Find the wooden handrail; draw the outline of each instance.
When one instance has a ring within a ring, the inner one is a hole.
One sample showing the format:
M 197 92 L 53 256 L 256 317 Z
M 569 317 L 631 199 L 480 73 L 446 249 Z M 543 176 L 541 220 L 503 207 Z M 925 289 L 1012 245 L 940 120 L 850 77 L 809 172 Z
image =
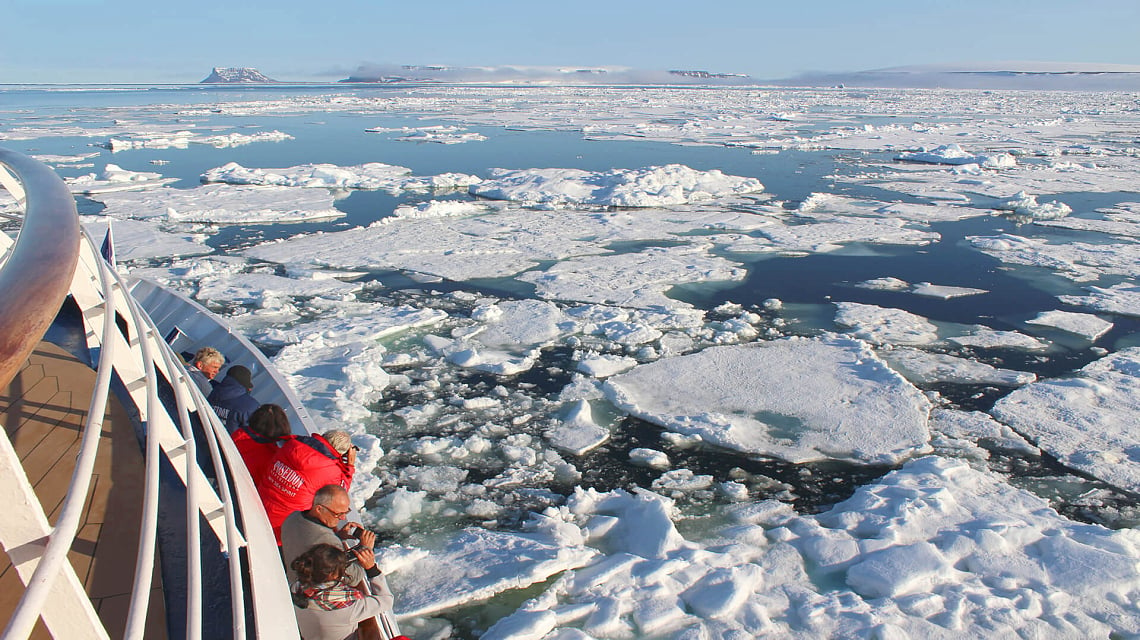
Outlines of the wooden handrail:
M 0 162 L 15 174 L 27 196 L 24 221 L 11 254 L 0 272 L 0 387 L 7 385 L 15 376 L 41 339 L 58 313 L 71 284 L 79 252 L 80 226 L 74 199 L 63 181 L 47 166 L 23 155 L 0 148 Z

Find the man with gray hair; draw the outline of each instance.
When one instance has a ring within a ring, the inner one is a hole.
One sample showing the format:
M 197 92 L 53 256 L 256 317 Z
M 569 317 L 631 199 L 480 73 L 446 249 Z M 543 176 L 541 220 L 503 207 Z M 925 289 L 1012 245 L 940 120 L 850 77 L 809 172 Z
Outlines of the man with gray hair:
M 201 391 L 203 396 L 208 397 L 213 389 L 212 380 L 220 371 L 225 361 L 224 356 L 216 349 L 212 347 L 202 347 L 197 351 L 193 360 L 186 367 L 189 377 Z
M 318 489 L 314 495 L 312 507 L 305 511 L 296 511 L 286 518 L 281 527 L 282 554 L 291 585 L 297 577 L 291 566 L 293 560 L 318 544 L 329 544 L 346 549 L 345 541 L 359 539 L 359 547 L 371 549 L 377 540 L 374 533 L 363 528 L 359 523 L 349 522 L 338 528 L 339 521 L 344 520 L 351 508 L 349 496 L 344 488 L 336 484 L 329 484 Z M 350 563 L 346 570 L 346 583 L 354 586 L 365 579 L 365 570 L 357 563 Z

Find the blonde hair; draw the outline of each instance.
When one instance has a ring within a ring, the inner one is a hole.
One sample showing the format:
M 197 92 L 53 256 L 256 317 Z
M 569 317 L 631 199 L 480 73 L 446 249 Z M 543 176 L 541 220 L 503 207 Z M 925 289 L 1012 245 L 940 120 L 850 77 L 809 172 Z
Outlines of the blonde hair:
M 346 431 L 340 430 L 331 430 L 321 435 L 339 454 L 346 454 L 352 446 L 351 437 Z
M 225 363 L 225 359 L 221 352 L 212 347 L 201 347 L 195 354 L 193 361 L 194 364 L 201 362 L 202 363 L 216 362 L 220 365 Z

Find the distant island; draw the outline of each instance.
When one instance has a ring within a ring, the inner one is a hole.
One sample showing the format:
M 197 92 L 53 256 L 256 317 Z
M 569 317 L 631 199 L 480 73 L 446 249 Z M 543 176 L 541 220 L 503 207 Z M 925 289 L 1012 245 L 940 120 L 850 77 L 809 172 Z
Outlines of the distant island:
M 346 83 L 390 83 L 413 82 L 425 83 L 518 84 L 593 84 L 616 85 L 641 84 L 715 84 L 748 85 L 759 83 L 746 74 L 713 72 L 704 70 L 650 70 L 619 67 L 590 67 L 586 68 L 566 67 L 514 66 L 492 67 L 458 67 L 439 65 L 396 65 L 367 64 L 359 66 L 348 78 L 338 81 Z
M 276 83 L 277 81 L 266 76 L 254 68 L 242 67 L 213 67 L 211 74 L 199 82 L 203 84 L 213 84 L 217 83 L 232 84 Z
M 989 62 L 911 66 L 859 71 L 838 72 L 822 71 L 775 79 L 758 79 L 745 74 L 692 69 L 653 70 L 622 67 L 562 67 L 528 66 L 465 67 L 441 65 L 362 64 L 338 83 L 387 84 L 409 83 L 469 85 L 527 85 L 548 86 L 571 85 L 691 85 L 866 88 L 916 88 L 1024 90 L 1140 91 L 1140 65 L 1038 62 Z M 215 67 L 202 84 L 258 84 L 281 83 L 250 67 Z

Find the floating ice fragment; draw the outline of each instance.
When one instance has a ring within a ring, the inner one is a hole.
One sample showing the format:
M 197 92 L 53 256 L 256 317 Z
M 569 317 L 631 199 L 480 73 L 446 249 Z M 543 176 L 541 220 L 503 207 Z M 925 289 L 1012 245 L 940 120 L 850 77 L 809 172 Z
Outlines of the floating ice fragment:
M 945 144 L 929 150 L 924 148 L 917 152 L 904 152 L 895 157 L 903 161 L 939 164 L 958 165 L 974 164 L 993 169 L 1012 168 L 1017 164 L 1012 154 L 1004 153 L 989 155 L 976 155 L 965 152 L 959 144 Z
M 876 344 L 926 344 L 938 340 L 937 328 L 924 318 L 903 310 L 853 302 L 835 302 L 838 310 L 834 322 L 851 328 L 850 334 Z
M 914 285 L 912 292 L 913 294 L 944 299 L 948 299 L 973 295 L 988 293 L 985 289 L 944 285 L 937 285 L 926 282 L 922 282 Z
M 698 171 L 682 165 L 673 164 L 664 166 L 630 170 L 616 169 L 603 172 L 591 172 L 575 169 L 495 170 L 492 178 L 469 188 L 471 194 L 498 200 L 510 200 L 533 204 L 558 205 L 588 205 L 630 207 L 650 207 L 682 204 L 724 196 L 763 191 L 763 186 L 757 179 L 723 175 L 719 170 Z
M 1010 211 L 1016 216 L 1032 220 L 1053 220 L 1063 218 L 1071 213 L 1072 209 L 1066 204 L 1056 201 L 1051 201 L 1047 203 L 1038 203 L 1035 196 L 1031 195 L 1024 191 L 1020 191 L 1011 198 L 996 205 L 995 209 Z
M 1140 347 L 1131 347 L 1091 363 L 1071 377 L 1040 381 L 1017 390 L 996 403 L 991 412 L 997 419 L 1010 426 L 1065 463 L 1121 488 L 1134 492 L 1140 491 L 1140 439 L 1135 428 L 1140 422 Z
M 989 384 L 1003 386 L 1019 386 L 1036 381 L 1036 374 L 996 368 L 987 364 L 943 354 L 930 353 L 910 348 L 897 348 L 883 353 L 882 357 L 894 368 L 915 384 L 927 385 L 938 382 L 946 382 L 954 384 Z
M 1039 313 L 1036 317 L 1026 321 L 1028 324 L 1032 324 L 1053 327 L 1077 335 L 1084 337 L 1090 341 L 1095 341 L 1113 327 L 1113 323 L 1102 319 L 1094 315 L 1056 310 Z
M 891 462 L 926 449 L 928 436 L 926 425 L 929 403 L 925 396 L 879 360 L 863 342 L 833 336 L 817 339 L 795 338 L 739 346 L 715 347 L 693 354 L 658 360 L 607 380 L 604 386 L 612 402 L 630 413 L 681 434 L 697 435 L 706 442 L 750 454 L 771 455 L 795 462 L 833 458 L 863 462 Z
M 1080 305 L 1108 313 L 1114 313 L 1136 317 L 1140 317 L 1140 285 L 1130 284 L 1125 282 L 1108 287 L 1101 287 L 1091 286 L 1086 288 L 1090 293 L 1083 296 L 1067 295 L 1057 296 L 1061 301 L 1067 304 Z
M 65 180 L 71 192 L 85 195 L 123 191 L 150 189 L 159 187 L 177 181 L 179 178 L 167 178 L 158 173 L 148 172 L 138 172 L 126 170 L 115 164 L 108 163 L 102 173 L 98 176 L 93 173 Z
M 564 417 L 557 421 L 555 425 L 546 432 L 546 436 L 551 445 L 560 450 L 571 454 L 580 456 L 604 444 L 610 437 L 610 431 L 596 423 L 593 417 L 589 401 L 585 399 L 574 401 L 566 412 Z

